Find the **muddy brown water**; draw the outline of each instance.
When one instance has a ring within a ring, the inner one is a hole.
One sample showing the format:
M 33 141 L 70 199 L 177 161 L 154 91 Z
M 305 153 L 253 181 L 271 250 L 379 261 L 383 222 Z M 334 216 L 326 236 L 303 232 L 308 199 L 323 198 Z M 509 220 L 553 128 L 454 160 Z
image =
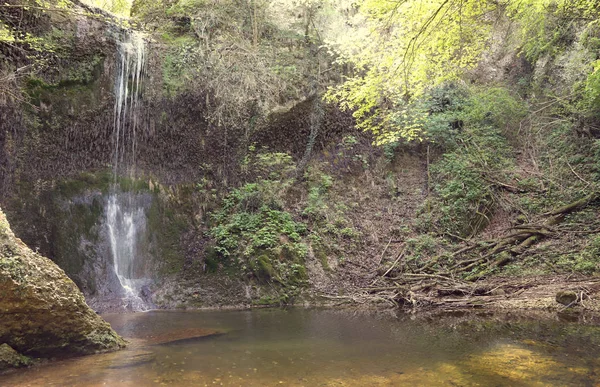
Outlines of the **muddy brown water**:
M 131 344 L 123 351 L 49 363 L 0 377 L 1 386 L 299 386 L 600 386 L 600 328 L 594 323 L 570 322 L 551 315 L 547 317 L 500 314 L 439 314 L 432 316 L 335 310 L 304 309 L 278 310 L 241 311 L 162 311 L 104 316 Z

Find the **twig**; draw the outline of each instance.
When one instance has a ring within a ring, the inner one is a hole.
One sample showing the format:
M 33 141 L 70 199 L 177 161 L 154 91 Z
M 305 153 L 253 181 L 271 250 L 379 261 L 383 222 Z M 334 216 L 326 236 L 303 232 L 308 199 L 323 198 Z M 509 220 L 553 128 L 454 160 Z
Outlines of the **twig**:
M 562 230 L 558 230 L 561 232 L 575 234 L 591 234 L 600 233 L 600 229 L 594 229 L 596 230 L 584 231 L 578 231 Z
M 380 265 L 387 250 L 392 241 L 392 238 L 390 238 L 387 244 L 382 252 L 379 260 L 377 266 L 379 266 Z
M 403 278 L 401 277 L 407 277 L 428 278 L 436 278 L 454 282 L 456 282 L 456 281 L 449 277 L 441 276 L 443 275 L 427 274 L 419 274 L 405 273 L 400 276 L 392 278 L 392 280 L 398 280 Z
M 470 240 L 454 234 L 449 232 L 446 232 L 445 234 L 453 238 L 458 239 L 470 245 L 474 244 Z
M 582 178 L 574 169 L 568 161 L 567 160 L 567 165 L 568 165 L 570 169 L 577 178 L 583 182 L 586 183 L 586 189 L 590 184 L 591 186 L 591 183 Z
M 406 251 L 406 247 L 404 247 L 404 248 L 399 254 L 397 258 L 392 265 L 382 276 L 382 277 L 386 277 L 389 272 L 391 272 L 396 265 L 402 257 L 403 256 L 405 251 Z

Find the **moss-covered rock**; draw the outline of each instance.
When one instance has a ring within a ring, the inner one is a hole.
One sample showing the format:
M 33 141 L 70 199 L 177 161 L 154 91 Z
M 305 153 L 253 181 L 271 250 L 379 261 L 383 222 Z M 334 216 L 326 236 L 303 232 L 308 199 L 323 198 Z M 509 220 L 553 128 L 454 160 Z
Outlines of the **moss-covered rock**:
M 116 350 L 124 347 L 125 343 L 100 316 L 87 306 L 84 297 L 77 287 L 55 263 L 31 250 L 19 239 L 14 236 L 4 214 L 0 210 L 0 343 L 5 343 L 21 354 L 46 357 L 60 355 L 79 355 Z
M 557 292 L 556 297 L 556 301 L 561 304 L 566 306 L 570 306 L 574 304 L 578 301 L 578 295 L 575 291 L 565 290 L 566 291 L 561 291 Z
M 250 260 L 250 267 L 255 276 L 260 280 L 269 282 L 277 274 L 271 263 L 271 260 L 268 255 L 262 253 L 258 258 Z
M 11 368 L 17 368 L 29 365 L 32 362 L 29 358 L 20 354 L 7 344 L 0 344 L 0 371 Z

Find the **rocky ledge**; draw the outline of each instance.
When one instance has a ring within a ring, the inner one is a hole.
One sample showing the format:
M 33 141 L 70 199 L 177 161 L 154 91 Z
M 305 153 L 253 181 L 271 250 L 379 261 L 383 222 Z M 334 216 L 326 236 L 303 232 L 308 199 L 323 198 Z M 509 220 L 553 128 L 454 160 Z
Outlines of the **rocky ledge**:
M 13 234 L 4 213 L 0 210 L 0 346 L 2 354 L 8 359 L 0 359 L 0 369 L 29 364 L 26 357 L 50 357 L 82 355 L 117 350 L 125 346 L 124 340 L 113 331 L 109 324 L 87 306 L 83 295 L 77 287 L 54 262 L 34 252 Z

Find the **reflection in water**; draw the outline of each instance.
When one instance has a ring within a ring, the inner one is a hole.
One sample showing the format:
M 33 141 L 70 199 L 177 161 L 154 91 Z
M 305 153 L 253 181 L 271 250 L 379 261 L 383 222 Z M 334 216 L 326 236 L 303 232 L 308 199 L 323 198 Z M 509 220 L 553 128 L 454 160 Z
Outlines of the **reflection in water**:
M 30 385 L 143 386 L 147 385 L 208 386 L 474 386 L 595 386 L 600 368 L 600 334 L 596 327 L 524 318 L 503 317 L 499 318 L 411 318 L 405 315 L 395 317 L 335 310 L 256 310 L 252 311 L 204 312 L 154 312 L 105 316 L 116 330 L 131 340 L 131 345 L 125 351 L 57 362 L 0 378 L 0 385 Z

